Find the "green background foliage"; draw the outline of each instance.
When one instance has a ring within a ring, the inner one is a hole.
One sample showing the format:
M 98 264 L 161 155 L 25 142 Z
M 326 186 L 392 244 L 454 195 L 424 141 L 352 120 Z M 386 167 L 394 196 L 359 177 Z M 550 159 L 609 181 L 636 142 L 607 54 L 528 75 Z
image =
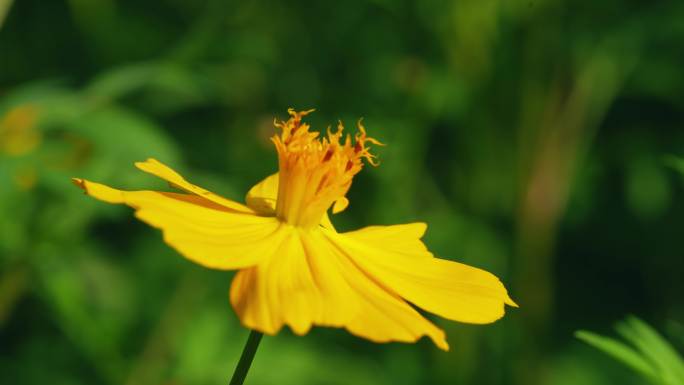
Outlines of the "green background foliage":
M 645 384 L 649 381 L 574 338 L 577 328 L 608 333 L 614 322 L 631 312 L 655 327 L 675 346 L 684 347 L 684 290 L 683 191 L 684 115 L 684 2 L 519 0 L 293 2 L 258 1 L 0 0 L 0 384 L 227 384 L 248 332 L 240 326 L 226 298 L 232 273 L 210 271 L 192 264 L 164 245 L 157 231 L 133 220 L 130 210 L 87 199 L 69 180 L 77 176 L 128 189 L 169 187 L 134 169 L 131 163 L 154 156 L 188 176 L 195 183 L 238 200 L 252 184 L 276 170 L 276 157 L 269 141 L 274 117 L 286 118 L 286 108 L 318 108 L 309 121 L 320 130 L 342 119 L 350 128 L 360 116 L 371 134 L 388 145 L 378 150 L 383 165 L 365 170 L 354 181 L 349 209 L 333 219 L 340 229 L 422 220 L 430 225 L 425 241 L 437 255 L 482 267 L 501 277 L 520 306 L 494 325 L 472 326 L 434 319 L 448 334 L 452 350 L 444 354 L 429 343 L 376 345 L 338 330 L 317 328 L 304 338 L 287 331 L 263 339 L 248 384 L 411 384 L 554 385 Z

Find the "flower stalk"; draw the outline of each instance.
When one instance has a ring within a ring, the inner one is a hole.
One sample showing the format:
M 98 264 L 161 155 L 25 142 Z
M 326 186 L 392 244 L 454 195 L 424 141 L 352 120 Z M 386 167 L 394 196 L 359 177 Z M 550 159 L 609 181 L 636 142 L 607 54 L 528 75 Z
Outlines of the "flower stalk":
M 263 335 L 263 333 L 253 330 L 252 330 L 244 347 L 242 354 L 231 379 L 230 385 L 242 385 L 247 375 Z

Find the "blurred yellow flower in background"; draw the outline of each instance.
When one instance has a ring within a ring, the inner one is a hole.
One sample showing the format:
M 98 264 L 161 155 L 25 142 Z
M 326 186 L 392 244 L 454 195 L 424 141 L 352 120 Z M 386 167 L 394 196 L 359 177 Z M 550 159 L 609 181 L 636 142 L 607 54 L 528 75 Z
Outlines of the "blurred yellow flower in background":
M 36 123 L 38 119 L 38 109 L 30 105 L 21 105 L 8 111 L 6 115 L 0 119 L 0 152 L 4 153 L 10 156 L 19 156 L 24 155 L 32 151 L 41 144 L 42 136 L 40 131 L 36 130 Z
M 274 335 L 286 324 L 298 335 L 306 334 L 313 325 L 345 328 L 353 334 L 377 342 L 413 342 L 427 335 L 440 349 L 449 349 L 444 332 L 421 315 L 411 304 L 450 320 L 479 324 L 494 322 L 503 316 L 505 304 L 516 306 L 497 277 L 486 271 L 455 262 L 434 257 L 421 240 L 427 226 L 423 223 L 367 227 L 356 231 L 337 233 L 327 214 L 329 207 L 334 214 L 344 210 L 349 203 L 345 196 L 351 186 L 353 177 L 363 168 L 363 160 L 376 164 L 368 144 L 381 144 L 368 136 L 360 122 L 354 139 L 349 135 L 343 136 L 342 125 L 322 138 L 301 120 L 310 111 L 297 112 L 290 110 L 289 120 L 275 124 L 281 131 L 272 138 L 279 155 L 279 172 L 264 179 L 248 192 L 245 205 L 222 197 L 192 184 L 170 168 L 153 159 L 135 164 L 138 168 L 165 180 L 185 193 L 146 191 L 123 191 L 82 179 L 74 179 L 75 183 L 93 197 L 109 203 L 126 204 L 134 208 L 139 219 L 162 230 L 165 242 L 194 262 L 213 269 L 239 270 L 232 283 L 229 299 L 245 327 Z

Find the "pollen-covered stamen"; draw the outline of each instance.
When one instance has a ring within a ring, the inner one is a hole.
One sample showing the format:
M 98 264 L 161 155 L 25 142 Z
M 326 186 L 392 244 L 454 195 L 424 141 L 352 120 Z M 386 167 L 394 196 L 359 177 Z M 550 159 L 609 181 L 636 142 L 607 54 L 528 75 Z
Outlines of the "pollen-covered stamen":
M 351 184 L 353 178 L 363 167 L 363 158 L 373 165 L 378 165 L 367 144 L 383 145 L 376 140 L 367 136 L 361 121 L 357 122 L 359 131 L 353 138 L 349 135 L 343 136 L 344 127 L 340 121 L 334 133 L 328 128 L 327 135 L 321 138 L 319 132 L 310 132 L 307 124 L 302 122 L 302 117 L 314 110 L 296 112 L 291 109 L 287 111 L 291 116 L 289 120 L 274 123 L 282 131 L 271 138 L 278 152 L 280 169 L 278 198 L 276 208 L 277 216 L 285 222 L 302 227 L 313 227 L 317 226 L 326 210 L 337 200 L 343 200 Z

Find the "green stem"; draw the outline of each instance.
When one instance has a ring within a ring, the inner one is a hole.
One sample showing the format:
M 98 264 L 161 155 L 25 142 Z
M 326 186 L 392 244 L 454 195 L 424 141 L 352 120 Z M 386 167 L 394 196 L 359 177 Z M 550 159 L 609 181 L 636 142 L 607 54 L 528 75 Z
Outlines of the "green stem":
M 230 383 L 230 385 L 242 385 L 247 375 L 263 334 L 258 331 L 252 330 L 245 346 Z
M 1 28 L 5 20 L 5 18 L 9 12 L 11 6 L 13 2 L 13 0 L 0 0 L 0 28 Z

